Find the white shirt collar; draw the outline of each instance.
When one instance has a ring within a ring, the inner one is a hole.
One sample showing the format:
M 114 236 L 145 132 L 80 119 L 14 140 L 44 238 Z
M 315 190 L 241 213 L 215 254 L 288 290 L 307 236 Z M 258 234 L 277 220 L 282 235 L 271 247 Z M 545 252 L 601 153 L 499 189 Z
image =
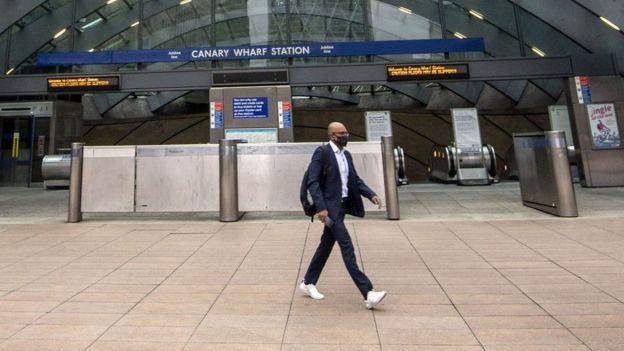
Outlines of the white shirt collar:
M 343 150 L 340 149 L 333 141 L 329 141 L 329 143 L 334 153 L 341 153 Z

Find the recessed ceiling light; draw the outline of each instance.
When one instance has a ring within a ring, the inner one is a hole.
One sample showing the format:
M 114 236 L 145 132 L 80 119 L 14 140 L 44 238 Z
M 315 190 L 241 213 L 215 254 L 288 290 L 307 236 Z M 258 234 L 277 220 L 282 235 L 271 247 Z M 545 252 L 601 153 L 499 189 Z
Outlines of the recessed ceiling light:
M 481 20 L 485 19 L 484 18 L 484 15 L 480 13 L 477 11 L 471 9 L 471 10 L 468 11 L 471 15 Z
M 620 31 L 620 28 L 612 22 L 606 18 L 602 16 L 598 17 L 605 23 L 614 29 L 618 31 Z

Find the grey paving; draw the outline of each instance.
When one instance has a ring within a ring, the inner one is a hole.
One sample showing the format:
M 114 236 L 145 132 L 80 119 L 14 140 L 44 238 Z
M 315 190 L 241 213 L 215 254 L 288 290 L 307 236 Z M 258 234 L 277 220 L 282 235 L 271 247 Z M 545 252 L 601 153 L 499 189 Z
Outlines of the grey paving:
M 332 255 L 317 286 L 327 297 L 319 302 L 303 296 L 296 287 L 320 237 L 321 226 L 293 213 L 253 213 L 234 223 L 219 223 L 215 213 L 144 215 L 87 214 L 82 223 L 66 224 L 67 190 L 0 188 L 0 350 L 433 350 L 437 351 L 594 350 L 624 350 L 624 188 L 576 189 L 580 215 L 576 218 L 557 218 L 521 205 L 517 183 L 504 183 L 489 187 L 458 187 L 423 183 L 400 188 L 401 221 L 387 221 L 381 212 L 363 220 L 348 220 L 360 263 L 377 287 L 390 293 L 379 309 L 367 311 L 336 250 Z

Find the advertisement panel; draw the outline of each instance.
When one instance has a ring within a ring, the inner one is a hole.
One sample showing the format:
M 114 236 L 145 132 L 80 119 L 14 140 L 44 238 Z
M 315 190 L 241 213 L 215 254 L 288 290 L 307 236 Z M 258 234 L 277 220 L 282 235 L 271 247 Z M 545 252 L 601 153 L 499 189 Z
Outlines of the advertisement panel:
M 614 104 L 588 104 L 587 107 L 588 117 L 592 139 L 592 147 L 596 149 L 611 149 L 620 148 L 621 146 L 619 127 L 617 121 Z

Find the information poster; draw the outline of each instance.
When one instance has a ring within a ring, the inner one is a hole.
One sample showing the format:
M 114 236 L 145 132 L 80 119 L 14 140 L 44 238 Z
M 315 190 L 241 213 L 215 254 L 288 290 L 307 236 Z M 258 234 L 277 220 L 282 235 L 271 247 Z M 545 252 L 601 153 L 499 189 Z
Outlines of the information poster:
M 482 144 L 478 116 L 478 112 L 476 108 L 462 108 L 460 109 L 451 109 L 455 142 L 455 146 L 460 149 L 464 154 L 469 153 L 482 153 Z
M 589 77 L 585 76 L 576 76 L 575 79 L 577 94 L 579 104 L 587 104 L 592 102 L 591 89 L 589 83 Z
M 222 129 L 224 121 L 223 120 L 223 109 L 224 105 L 223 102 L 211 102 L 210 105 L 210 121 L 211 129 Z
M 292 128 L 292 106 L 290 101 L 278 101 L 278 116 L 279 128 Z
M 277 128 L 242 128 L 238 129 L 225 129 L 225 139 L 243 139 L 250 143 L 277 143 L 278 139 L 278 132 Z
M 392 136 L 392 129 L 390 111 L 365 111 L 367 141 L 380 141 L 382 136 Z
M 588 104 L 587 107 L 590 129 L 592 136 L 592 148 L 607 149 L 619 148 L 621 147 L 620 134 L 616 116 L 614 104 Z
M 233 115 L 233 119 L 261 118 L 268 118 L 268 97 L 235 97 L 232 99 Z

